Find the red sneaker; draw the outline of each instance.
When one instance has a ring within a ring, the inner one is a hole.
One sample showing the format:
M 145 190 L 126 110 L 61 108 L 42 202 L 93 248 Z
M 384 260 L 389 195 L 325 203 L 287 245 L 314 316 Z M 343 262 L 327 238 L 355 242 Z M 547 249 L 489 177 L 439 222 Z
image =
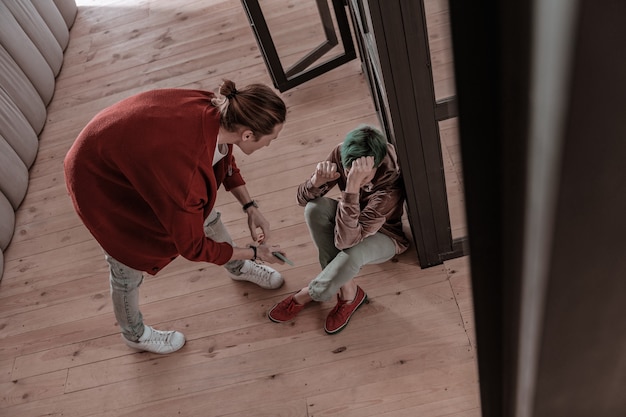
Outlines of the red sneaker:
M 327 334 L 335 334 L 342 330 L 348 323 L 351 316 L 362 304 L 367 302 L 367 296 L 361 288 L 357 286 L 357 292 L 353 301 L 349 303 L 346 301 L 341 299 L 339 295 L 337 295 L 338 302 L 328 315 L 326 321 L 324 329 Z
M 303 309 L 305 305 L 296 303 L 294 297 L 294 293 L 272 307 L 268 312 L 268 318 L 272 321 L 278 323 L 289 321 L 296 317 L 297 314 Z

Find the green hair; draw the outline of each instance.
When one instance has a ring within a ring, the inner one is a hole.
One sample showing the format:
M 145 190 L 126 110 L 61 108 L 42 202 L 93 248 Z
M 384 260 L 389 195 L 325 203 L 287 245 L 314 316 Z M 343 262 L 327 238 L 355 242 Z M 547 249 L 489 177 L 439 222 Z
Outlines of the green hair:
M 342 145 L 341 152 L 342 163 L 344 167 L 349 169 L 352 165 L 353 161 L 361 157 L 369 156 L 373 156 L 375 167 L 378 167 L 387 154 L 387 141 L 385 136 L 380 131 L 373 127 L 364 125 L 357 128 L 349 132 L 346 136 Z

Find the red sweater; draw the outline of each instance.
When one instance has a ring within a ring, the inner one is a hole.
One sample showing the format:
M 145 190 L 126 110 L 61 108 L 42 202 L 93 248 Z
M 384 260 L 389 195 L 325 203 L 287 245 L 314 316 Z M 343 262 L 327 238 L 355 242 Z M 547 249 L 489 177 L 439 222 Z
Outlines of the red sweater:
M 105 109 L 95 116 L 82 131 L 65 158 L 65 174 L 68 191 L 77 212 L 85 225 L 107 253 L 129 267 L 155 274 L 179 255 L 191 260 L 224 265 L 232 256 L 233 250 L 231 244 L 212 241 L 204 235 L 203 222 L 215 204 L 218 187 L 223 183 L 227 191 L 245 183 L 235 163 L 230 144 L 227 155 L 214 166 L 212 165 L 219 127 L 219 111 L 210 103 L 213 93 L 195 90 L 165 89 L 140 93 Z

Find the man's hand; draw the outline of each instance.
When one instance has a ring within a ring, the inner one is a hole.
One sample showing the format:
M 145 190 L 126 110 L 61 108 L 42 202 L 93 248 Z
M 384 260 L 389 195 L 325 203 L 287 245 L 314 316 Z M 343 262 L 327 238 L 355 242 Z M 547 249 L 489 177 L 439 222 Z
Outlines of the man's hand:
M 335 163 L 328 161 L 324 161 L 317 164 L 315 172 L 312 177 L 311 180 L 314 186 L 318 188 L 327 183 L 334 180 L 339 179 L 340 175 L 337 171 L 337 166 Z
M 284 251 L 281 250 L 279 245 L 275 245 L 269 246 L 265 244 L 261 244 L 257 246 L 257 258 L 264 262 L 273 263 L 284 264 L 285 262 L 279 258 L 273 255 L 274 252 L 278 252 L 284 255 Z
M 269 241 L 270 233 L 270 227 L 269 223 L 261 213 L 258 208 L 252 206 L 245 211 L 248 215 L 248 225 L 251 233 L 252 241 L 259 243 L 266 243 Z M 261 229 L 261 233 L 257 233 L 257 229 Z

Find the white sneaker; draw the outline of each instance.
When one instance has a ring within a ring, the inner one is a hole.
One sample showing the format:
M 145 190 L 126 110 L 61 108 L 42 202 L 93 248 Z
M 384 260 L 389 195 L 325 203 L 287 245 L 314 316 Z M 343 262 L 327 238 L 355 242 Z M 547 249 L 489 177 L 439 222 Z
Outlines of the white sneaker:
M 133 342 L 122 336 L 123 339 L 128 346 L 135 349 L 160 354 L 166 354 L 174 352 L 180 349 L 185 343 L 185 338 L 183 334 L 177 331 L 163 331 L 157 330 L 147 325 L 144 325 L 144 332 L 139 341 Z
M 238 276 L 229 271 L 228 274 L 233 280 L 242 281 L 246 281 L 254 283 L 265 289 L 275 289 L 280 287 L 284 282 L 282 275 L 277 271 L 270 267 L 249 260 L 245 260 Z

